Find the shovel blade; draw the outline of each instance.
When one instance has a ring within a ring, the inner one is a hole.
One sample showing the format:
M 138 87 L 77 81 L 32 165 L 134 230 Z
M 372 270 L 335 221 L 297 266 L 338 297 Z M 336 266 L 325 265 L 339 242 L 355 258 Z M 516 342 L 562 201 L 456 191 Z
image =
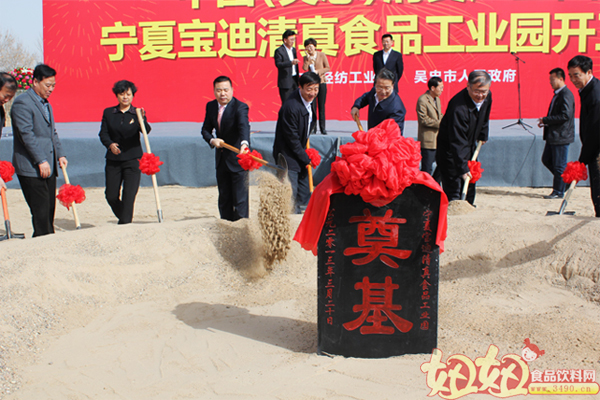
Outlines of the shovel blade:
M 282 182 L 287 178 L 288 172 L 288 167 L 287 162 L 284 156 L 280 153 L 278 156 L 277 164 L 280 168 L 281 169 L 277 169 L 276 174 L 277 178 Z
M 10 220 L 5 220 L 5 226 L 6 234 L 1 237 L 0 236 L 0 241 L 11 239 L 24 239 L 26 235 L 19 233 L 13 233 L 11 229 Z
M 564 212 L 562 214 L 559 212 L 551 211 L 547 211 L 546 216 L 561 215 L 575 215 L 575 213 L 574 211 L 570 211 Z

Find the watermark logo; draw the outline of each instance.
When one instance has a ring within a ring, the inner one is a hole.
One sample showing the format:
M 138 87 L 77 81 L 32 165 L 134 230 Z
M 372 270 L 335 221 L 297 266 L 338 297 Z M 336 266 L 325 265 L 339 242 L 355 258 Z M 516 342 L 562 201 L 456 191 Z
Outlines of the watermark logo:
M 421 371 L 426 374 L 426 384 L 431 390 L 429 397 L 438 396 L 444 399 L 457 399 L 470 394 L 483 393 L 502 398 L 523 395 L 558 395 L 567 394 L 594 395 L 599 393 L 600 387 L 596 381 L 596 371 L 579 369 L 531 370 L 529 364 L 546 353 L 526 338 L 521 356 L 514 354 L 508 354 L 498 358 L 499 348 L 494 345 L 490 345 L 485 355 L 472 360 L 467 356 L 459 354 L 450 356 L 443 362 L 443 352 L 437 348 L 433 350 L 430 361 L 421 365 Z
M 531 343 L 529 338 L 526 338 L 524 342 L 525 346 L 522 350 L 522 358 L 528 363 L 533 361 L 545 354 L 545 350 L 540 350 L 539 347 L 534 344 Z

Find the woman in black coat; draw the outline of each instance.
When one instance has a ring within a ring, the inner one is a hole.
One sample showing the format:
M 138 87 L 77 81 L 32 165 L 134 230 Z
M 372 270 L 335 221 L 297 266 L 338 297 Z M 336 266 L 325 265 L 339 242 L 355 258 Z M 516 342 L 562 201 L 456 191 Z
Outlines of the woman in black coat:
M 118 219 L 118 224 L 132 223 L 135 198 L 139 187 L 141 174 L 138 161 L 143 155 L 140 140 L 141 127 L 136 112 L 136 108 L 131 105 L 137 89 L 133 83 L 128 80 L 117 81 L 112 89 L 118 100 L 118 105 L 104 110 L 99 136 L 102 143 L 107 149 L 105 173 L 106 185 L 105 196 L 113 212 Z M 151 128 L 146 120 L 143 108 L 145 130 L 149 133 Z

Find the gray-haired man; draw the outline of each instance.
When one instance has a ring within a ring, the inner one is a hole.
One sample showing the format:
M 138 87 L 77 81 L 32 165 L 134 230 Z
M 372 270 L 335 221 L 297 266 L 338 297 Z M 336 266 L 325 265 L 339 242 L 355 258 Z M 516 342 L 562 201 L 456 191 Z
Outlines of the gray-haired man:
M 442 186 L 447 196 L 449 201 L 460 199 L 463 182 L 466 178 L 471 176 L 468 164 L 474 153 L 477 141 L 485 142 L 488 140 L 490 112 L 492 103 L 492 98 L 490 90 L 491 78 L 486 71 L 474 71 L 469 74 L 467 87 L 455 95 L 450 101 L 441 123 L 437 139 L 436 161 L 441 174 Z M 470 184 L 466 199 L 473 205 L 475 197 L 475 184 Z

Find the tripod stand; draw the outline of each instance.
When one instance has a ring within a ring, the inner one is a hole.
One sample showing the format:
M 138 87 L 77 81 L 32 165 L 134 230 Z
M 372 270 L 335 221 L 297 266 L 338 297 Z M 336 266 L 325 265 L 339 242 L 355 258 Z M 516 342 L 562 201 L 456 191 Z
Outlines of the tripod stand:
M 527 127 L 531 128 L 533 127 L 525 123 L 524 123 L 521 117 L 521 97 L 520 74 L 520 67 L 519 62 L 526 63 L 521 59 L 513 52 L 510 53 L 515 59 L 517 65 L 518 99 L 519 118 L 518 118 L 517 122 L 508 125 L 503 127 L 502 130 L 516 125 L 520 125 L 523 129 L 527 130 L 526 126 Z

